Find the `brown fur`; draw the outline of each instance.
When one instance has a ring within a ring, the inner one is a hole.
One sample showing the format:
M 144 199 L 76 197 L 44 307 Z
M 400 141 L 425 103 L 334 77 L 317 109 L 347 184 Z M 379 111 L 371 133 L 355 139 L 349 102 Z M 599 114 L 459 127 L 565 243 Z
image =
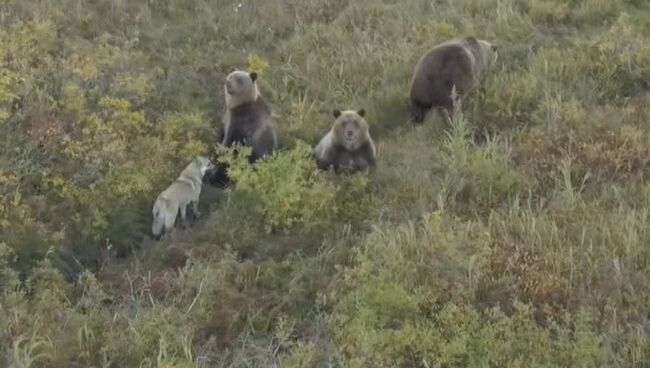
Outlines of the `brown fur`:
M 221 142 L 224 146 L 229 147 L 235 144 L 251 147 L 252 152 L 248 159 L 252 163 L 261 158 L 272 153 L 277 147 L 277 139 L 274 125 L 271 116 L 271 112 L 268 105 L 260 93 L 256 83 L 257 73 L 248 73 L 243 71 L 233 70 L 228 76 L 224 85 L 224 89 L 226 108 L 222 122 L 223 130 Z M 220 187 L 227 185 L 230 181 L 227 174 L 228 166 L 224 163 L 220 163 L 215 169 L 208 173 L 207 179 L 210 184 Z
M 432 108 L 443 108 L 449 113 L 453 112 L 455 103 L 459 104 L 464 97 L 475 88 L 481 77 L 497 58 L 496 47 L 488 42 L 471 37 L 458 40 L 451 40 L 436 46 L 422 56 L 416 65 L 410 88 L 409 100 L 412 119 L 416 122 L 422 122 L 428 110 Z
M 368 125 L 364 118 L 365 112 L 363 109 L 358 111 L 344 111 L 334 110 L 334 116 L 336 119 L 331 130 L 321 140 L 314 150 L 313 155 L 318 167 L 325 170 L 333 167 L 335 171 L 347 171 L 351 172 L 362 171 L 376 167 L 376 151 L 374 143 L 369 133 Z

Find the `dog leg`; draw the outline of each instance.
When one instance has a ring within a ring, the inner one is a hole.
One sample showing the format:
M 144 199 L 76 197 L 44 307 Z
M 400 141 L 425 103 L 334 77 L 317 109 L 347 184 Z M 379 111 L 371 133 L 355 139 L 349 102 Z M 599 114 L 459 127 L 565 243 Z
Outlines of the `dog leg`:
M 201 214 L 198 207 L 198 198 L 194 201 L 192 201 L 192 210 L 195 217 L 196 218 L 198 218 Z
M 187 204 L 185 205 L 181 205 L 180 208 L 180 215 L 182 223 L 184 228 L 189 228 L 189 226 L 187 218 Z

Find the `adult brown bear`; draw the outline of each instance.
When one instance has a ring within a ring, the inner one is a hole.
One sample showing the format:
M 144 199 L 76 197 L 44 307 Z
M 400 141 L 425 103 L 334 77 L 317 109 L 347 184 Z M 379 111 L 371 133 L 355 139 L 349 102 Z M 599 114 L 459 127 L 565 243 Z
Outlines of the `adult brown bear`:
M 414 122 L 421 123 L 424 119 L 427 112 L 432 108 L 444 108 L 450 115 L 453 111 L 455 103 L 460 104 L 462 99 L 475 87 L 480 79 L 489 68 L 493 66 L 497 59 L 497 46 L 487 41 L 479 40 L 474 37 L 467 37 L 462 39 L 456 39 L 445 42 L 436 46 L 423 55 L 418 62 L 411 82 L 409 98 L 411 117 Z

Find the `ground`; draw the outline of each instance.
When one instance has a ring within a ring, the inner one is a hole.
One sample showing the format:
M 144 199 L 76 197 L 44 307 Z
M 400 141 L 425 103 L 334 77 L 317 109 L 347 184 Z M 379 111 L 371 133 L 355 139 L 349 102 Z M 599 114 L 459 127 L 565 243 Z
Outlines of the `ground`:
M 650 4 L 640 0 L 292 0 L 234 1 L 220 0 L 52 1 L 0 0 L 0 249 L 0 367 L 650 367 L 650 182 Z M 214 128 L 223 113 L 222 83 L 231 66 L 258 71 L 260 87 L 272 107 L 280 138 L 281 152 L 252 169 L 233 158 L 234 187 L 227 191 L 206 187 L 201 199 L 202 217 L 193 226 L 157 243 L 149 238 L 152 202 L 196 153 L 214 153 Z M 420 55 L 439 42 L 469 34 L 499 44 L 499 59 L 451 122 L 431 114 L 421 126 L 409 123 L 406 102 L 411 72 Z M 380 157 L 376 173 L 340 177 L 316 170 L 308 151 L 329 130 L 334 109 L 364 109 Z

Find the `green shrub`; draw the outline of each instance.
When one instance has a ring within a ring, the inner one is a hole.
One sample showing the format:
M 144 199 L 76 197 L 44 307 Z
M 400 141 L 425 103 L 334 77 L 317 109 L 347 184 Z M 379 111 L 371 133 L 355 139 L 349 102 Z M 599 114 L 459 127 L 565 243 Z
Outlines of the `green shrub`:
M 233 191 L 229 200 L 228 207 L 233 208 L 245 207 L 258 216 L 268 230 L 287 230 L 294 227 L 301 227 L 306 231 L 327 226 L 330 222 L 358 218 L 360 210 L 364 216 L 370 207 L 365 197 L 369 195 L 364 193 L 369 181 L 360 174 L 341 180 L 328 180 L 327 175 L 318 169 L 311 157 L 311 148 L 299 142 L 294 148 L 274 155 L 257 163 L 252 169 L 244 159 L 231 167 L 230 174 L 237 185 Z M 239 157 L 245 156 L 249 150 L 242 150 Z
M 590 320 L 588 311 L 579 312 L 574 316 L 566 315 L 546 327 L 537 323 L 532 308 L 516 302 L 514 310 L 509 317 L 495 309 L 480 312 L 468 303 L 467 295 L 477 286 L 476 281 L 488 275 L 484 272 L 489 264 L 484 257 L 489 254 L 481 243 L 490 237 L 469 238 L 457 221 L 445 219 L 438 214 L 433 214 L 421 225 L 410 225 L 391 231 L 371 235 L 357 255 L 355 264 L 347 273 L 341 286 L 336 293 L 334 312 L 330 321 L 336 344 L 339 348 L 346 366 L 397 366 L 416 364 L 461 367 L 477 365 L 513 367 L 534 365 L 538 362 L 560 366 L 564 365 L 609 366 L 619 359 L 611 348 L 602 345 L 594 323 Z M 451 275 L 465 275 L 460 280 Z M 474 247 L 463 247 L 468 241 Z
M 41 367 L 646 367 L 650 356 L 647 333 L 650 289 L 648 142 L 650 59 L 648 5 L 641 0 L 467 0 L 451 1 L 297 0 L 33 1 L 0 0 L 0 341 L 0 367 Z M 271 106 L 281 148 L 277 154 L 250 166 L 241 147 L 237 159 L 217 149 L 231 163 L 236 183 L 226 190 L 203 186 L 199 219 L 158 243 L 148 238 L 153 200 L 196 155 L 214 151 L 214 129 L 223 115 L 223 79 L 232 66 L 260 72 L 260 88 Z M 406 100 L 412 69 L 422 53 L 444 40 L 470 34 L 499 44 L 499 61 L 464 102 L 464 111 L 449 122 L 432 113 L 421 127 L 409 124 Z M 364 107 L 380 160 L 374 174 L 340 175 L 317 170 L 308 151 L 331 127 L 331 110 Z
M 37 261 L 41 260 L 48 250 L 55 249 L 60 245 L 63 239 L 63 233 L 52 228 L 35 217 L 30 207 L 21 196 L 19 192 L 16 191 L 0 198 L 0 234 L 4 244 L 10 248 L 15 255 L 10 264 L 10 265 L 23 274 L 28 274 L 31 269 Z

